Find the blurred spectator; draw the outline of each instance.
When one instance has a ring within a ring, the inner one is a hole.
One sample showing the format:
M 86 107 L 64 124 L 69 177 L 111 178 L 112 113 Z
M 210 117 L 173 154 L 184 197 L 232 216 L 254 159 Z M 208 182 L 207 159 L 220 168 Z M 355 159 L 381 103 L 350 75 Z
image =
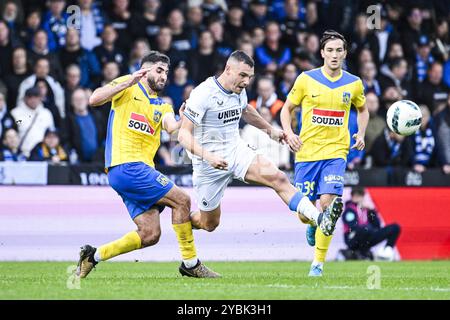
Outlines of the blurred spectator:
M 277 92 L 278 97 L 283 101 L 285 101 L 298 75 L 298 72 L 296 66 L 292 63 L 288 63 L 284 65 L 282 69 L 281 80 L 278 85 Z
M 378 67 L 385 60 L 389 45 L 392 41 L 396 40 L 397 37 L 394 30 L 390 24 L 387 18 L 387 12 L 383 7 L 380 11 L 380 29 L 374 29 L 370 36 L 368 40 L 370 49 L 374 56 L 374 61 Z
M 49 63 L 48 59 L 44 58 L 39 58 L 36 62 L 34 68 L 34 73 L 29 76 L 23 80 L 19 87 L 17 100 L 20 101 L 24 96 L 27 89 L 34 87 L 38 79 L 45 79 L 49 85 L 52 91 L 56 105 L 62 118 L 66 117 L 65 116 L 65 102 L 64 91 L 60 83 L 55 80 L 54 78 L 49 75 Z
M 410 167 L 413 152 L 410 140 L 389 130 L 388 128 L 385 128 L 383 132 L 375 139 L 371 151 L 374 167 L 393 167 L 397 166 L 404 167 Z
M 56 80 L 60 81 L 63 77 L 62 69 L 60 63 L 58 54 L 50 51 L 48 44 L 48 38 L 47 34 L 44 30 L 40 29 L 34 34 L 33 39 L 33 44 L 30 50 L 28 56 L 32 65 L 36 64 L 38 59 L 44 58 L 48 59 L 50 68 L 50 73 Z
M 150 52 L 150 47 L 147 40 L 143 39 L 137 39 L 134 43 L 130 53 L 128 64 L 128 73 L 132 74 L 134 72 L 140 69 L 140 66 L 142 58 Z
M 283 145 L 272 139 L 270 137 L 267 133 L 247 123 L 241 131 L 241 136 L 243 140 L 256 149 L 257 152 L 267 156 L 268 159 L 271 159 L 277 167 L 287 170 L 291 168 L 290 157 L 290 151 L 288 145 Z M 281 128 L 275 121 L 269 108 L 262 106 L 258 110 L 261 116 L 275 128 L 281 130 Z
M 185 22 L 183 14 L 180 9 L 176 8 L 176 9 L 172 10 L 167 18 L 167 22 L 172 34 L 172 45 L 176 50 L 183 51 L 189 51 L 192 47 L 192 36 L 191 32 L 184 27 L 184 22 Z
M 353 170 L 359 167 L 364 160 L 365 154 L 365 150 L 359 150 L 355 148 L 351 148 L 355 143 L 355 140 L 352 136 L 358 132 L 357 116 L 358 112 L 353 106 L 350 110 L 348 124 L 349 131 L 350 137 L 350 149 L 347 158 L 347 170 Z
M 305 43 L 304 44 L 304 49 L 305 51 L 308 55 L 312 64 L 315 66 L 319 66 L 322 59 L 320 55 L 320 49 L 319 38 L 316 34 L 312 33 L 307 33 L 304 39 Z
M 242 31 L 244 27 L 243 19 L 244 15 L 244 10 L 238 5 L 230 5 L 229 9 L 227 13 L 227 17 L 225 27 L 226 33 L 225 31 L 224 37 L 225 41 L 231 45 L 235 48 L 238 46 L 237 41 L 238 36 Z
M 442 80 L 443 76 L 443 65 L 439 62 L 434 62 L 430 67 L 428 71 L 426 80 L 421 84 L 418 87 L 416 91 L 417 93 L 417 102 L 425 104 L 429 107 L 432 114 L 435 115 L 444 109 L 445 107 L 448 96 L 449 88 L 445 86 Z
M 208 25 L 208 29 L 211 33 L 213 35 L 215 46 L 215 50 L 218 54 L 222 56 L 223 59 L 227 59 L 228 57 L 233 51 L 230 44 L 227 43 L 224 39 L 224 29 L 223 25 L 221 21 L 217 19 L 212 19 Z
M 130 37 L 131 31 L 132 18 L 133 17 L 129 9 L 130 0 L 112 0 L 112 8 L 109 13 L 109 17 L 110 23 L 116 31 L 118 35 L 116 44 L 120 49 L 125 50 L 129 48 L 132 44 L 132 37 Z
M 263 28 L 259 27 L 256 27 L 251 30 L 251 40 L 254 48 L 257 48 L 263 45 L 265 40 L 265 32 Z
M 417 53 L 415 57 L 415 61 L 414 78 L 415 81 L 421 83 L 425 78 L 430 65 L 434 62 L 434 58 L 431 54 L 431 46 L 428 37 L 423 34 L 419 39 L 418 44 Z
M 167 86 L 164 92 L 169 96 L 170 96 L 173 102 L 173 107 L 176 114 L 177 114 L 180 107 L 183 102 L 183 93 L 186 86 L 194 84 L 193 82 L 188 76 L 189 74 L 186 63 L 187 62 L 181 61 L 173 67 L 173 78 Z
M 143 12 L 138 12 L 134 13 L 130 23 L 131 32 L 134 39 L 143 38 L 147 38 L 149 41 L 152 48 L 155 46 L 156 38 L 163 22 L 161 14 L 161 0 L 145 0 L 143 4 Z
M 81 37 L 80 39 L 81 47 L 87 50 L 93 50 L 96 46 L 100 45 L 101 41 L 100 36 L 103 30 L 104 26 L 106 22 L 104 15 L 100 9 L 94 2 L 93 0 L 78 0 L 78 3 L 81 9 L 80 33 Z
M 389 44 L 387 55 L 385 59 L 385 63 L 391 61 L 396 58 L 404 58 L 404 54 L 402 44 L 398 40 L 390 43 L 390 46 Z
M 420 109 L 422 114 L 422 120 L 420 129 L 414 134 L 410 138 L 412 142 L 413 150 L 413 168 L 417 173 L 422 173 L 429 167 L 434 166 L 435 154 L 435 143 L 436 145 L 434 128 L 431 119 L 430 111 L 426 105 L 420 105 Z
M 343 254 L 349 260 L 374 260 L 372 259 L 393 261 L 395 256 L 394 249 L 400 234 L 400 226 L 396 223 L 390 224 L 382 227 L 378 213 L 375 208 L 369 208 L 364 205 L 364 200 L 365 192 L 363 188 L 359 187 L 353 187 L 351 193 L 351 200 L 347 201 L 345 205 L 345 209 L 342 215 L 344 227 L 344 240 L 350 251 Z M 386 240 L 385 246 L 380 248 L 374 255 L 369 249 Z
M 254 48 L 252 42 L 247 40 L 241 40 L 243 41 L 239 41 L 238 44 L 237 50 L 241 50 L 243 51 L 249 56 L 253 58 L 254 56 Z
M 375 63 L 371 62 L 367 62 L 361 67 L 360 71 L 361 79 L 363 83 L 364 89 L 366 95 L 371 92 L 375 94 L 375 95 L 379 97 L 382 93 L 380 84 L 376 77 L 377 77 L 377 71 Z
M 29 156 L 31 150 L 36 144 L 43 140 L 45 132 L 49 127 L 54 127 L 54 120 L 50 111 L 43 106 L 40 96 L 39 88 L 33 87 L 26 90 L 23 100 L 20 100 L 19 105 L 10 112 L 18 125 L 19 135 L 21 140 L 19 148 L 23 152 L 25 156 Z
M 79 88 L 74 91 L 71 98 L 72 111 L 69 115 L 67 125 L 69 139 L 68 144 L 70 149 L 75 149 L 79 162 L 91 162 L 99 149 L 103 145 L 105 136 L 105 131 L 100 119 L 97 115 L 98 113 L 91 112 L 88 107 L 88 97 L 87 92 L 83 89 Z
M 98 83 L 101 72 L 101 68 L 96 56 L 93 52 L 82 48 L 80 44 L 80 39 L 78 31 L 72 27 L 67 30 L 66 41 L 66 45 L 60 50 L 60 58 L 61 64 L 65 70 L 69 65 L 76 64 L 80 67 L 81 73 L 80 86 L 88 88 L 93 88 Z
M 369 46 L 369 31 L 367 21 L 367 17 L 365 13 L 361 13 L 356 16 L 355 21 L 355 26 L 352 32 L 351 41 L 348 48 L 348 59 L 354 61 L 350 61 L 352 65 L 356 65 L 356 61 L 354 60 L 358 55 L 361 50 Z
M 225 0 L 203 0 L 202 3 L 201 8 L 203 12 L 203 15 L 205 20 L 209 20 L 211 18 L 218 18 L 222 21 L 226 20 L 225 19 L 225 14 L 228 10 L 227 4 Z
M 29 76 L 29 73 L 27 61 L 27 52 L 24 47 L 18 47 L 13 50 L 12 55 L 12 71 L 3 77 L 4 79 L 7 90 L 7 105 L 9 109 L 14 108 L 17 104 L 17 99 L 19 87 L 23 80 Z
M 284 0 L 284 8 L 283 12 L 285 15 L 283 19 L 276 19 L 280 23 L 280 27 L 282 34 L 282 42 L 289 47 L 291 51 L 300 45 L 300 38 L 299 36 L 301 33 L 306 31 L 306 23 L 303 19 L 305 14 L 306 9 L 304 6 L 304 1 L 290 0 Z
M 156 40 L 156 46 L 154 49 L 169 56 L 171 60 L 171 64 L 175 64 L 181 61 L 187 61 L 188 57 L 187 53 L 184 51 L 180 51 L 176 49 L 172 46 L 172 34 L 170 28 L 166 26 L 161 26 L 159 33 Z
M 263 70 L 271 73 L 275 73 L 278 68 L 280 68 L 291 60 L 291 53 L 289 48 L 284 46 L 280 43 L 281 35 L 278 23 L 272 21 L 272 22 L 267 23 L 265 31 L 265 41 L 263 45 L 255 49 L 255 63 Z
M 284 102 L 279 99 L 275 91 L 275 86 L 272 78 L 268 77 L 261 77 L 257 83 L 257 98 L 249 102 L 251 106 L 258 110 L 263 107 L 265 107 L 269 109 L 274 120 L 278 123 L 280 123 L 280 112 Z
M 11 114 L 9 113 L 4 94 L 0 92 L 0 138 L 6 130 L 10 128 L 14 128 L 17 129 L 17 126 L 15 121 Z
M 199 3 L 188 4 L 187 15 L 187 20 L 185 24 L 187 29 L 191 32 L 192 36 L 191 43 L 192 49 L 197 47 L 198 43 L 198 36 L 201 31 L 205 28 L 203 12 L 202 8 Z
M 405 57 L 410 61 L 414 61 L 415 55 L 415 48 L 420 37 L 424 32 L 422 25 L 423 20 L 422 15 L 420 8 L 416 7 L 412 7 L 407 14 L 407 24 L 405 28 L 401 32 L 401 37 L 403 48 L 405 53 Z
M 408 97 L 412 93 L 411 88 L 411 84 L 408 78 L 408 64 L 406 60 L 402 58 L 396 58 L 389 63 L 389 68 L 381 68 L 380 83 L 383 91 L 388 87 L 394 86 L 399 89 L 403 97 Z
M 101 36 L 102 40 L 102 44 L 94 48 L 94 52 L 98 60 L 102 66 L 106 63 L 111 61 L 115 62 L 119 65 L 122 72 L 126 74 L 126 56 L 123 50 L 116 46 L 117 34 L 116 30 L 114 29 L 112 25 L 106 25 L 103 31 Z
M 385 119 L 387 111 L 391 105 L 395 102 L 403 99 L 404 98 L 398 88 L 394 86 L 391 86 L 386 88 L 383 92 L 381 99 L 382 104 L 380 109 L 379 107 L 379 109 L 378 114 Z
M 0 20 L 0 56 L 2 57 L 0 60 L 0 77 L 6 76 L 11 73 L 11 60 L 13 48 L 10 38 L 10 31 L 7 25 L 4 21 Z
M 79 66 L 75 64 L 71 64 L 73 65 L 69 65 L 66 69 L 64 86 L 65 108 L 65 114 L 68 114 L 70 112 L 70 108 L 71 98 L 73 91 L 79 87 L 80 87 L 81 71 Z
M 38 143 L 33 149 L 30 154 L 29 161 L 46 161 L 52 164 L 60 164 L 68 161 L 68 155 L 60 143 L 59 131 L 54 128 L 48 128 L 45 132 L 44 138 L 42 142 Z
M 0 161 L 26 161 L 27 157 L 22 153 L 19 147 L 20 139 L 17 130 L 13 128 L 9 128 L 4 131 L 2 136 L 2 142 L 3 146 L 0 149 Z
M 184 88 L 183 95 L 183 101 L 186 101 L 189 97 L 191 92 L 194 88 L 196 86 L 192 85 L 188 85 Z
M 44 107 L 50 111 L 54 120 L 55 127 L 60 130 L 64 130 L 61 116 L 57 107 L 56 107 L 53 93 L 45 79 L 36 79 L 35 87 L 39 89 L 40 94 L 40 98 L 42 102 Z
M 442 61 L 448 61 L 450 57 L 450 45 L 449 22 L 444 18 L 439 18 L 436 23 L 435 32 L 435 46 L 432 51 L 434 55 Z
M 450 174 L 450 120 L 450 93 L 447 99 L 447 104 L 445 109 L 436 115 L 436 128 L 437 146 L 439 161 L 442 166 L 442 169 L 445 174 Z
M 16 38 L 21 28 L 21 13 L 18 7 L 18 4 L 14 1 L 7 1 L 4 7 L 3 12 L 2 18 L 7 24 L 12 38 Z
M 20 39 L 23 44 L 28 48 L 32 48 L 34 34 L 40 29 L 41 25 L 41 12 L 39 9 L 33 8 L 28 14 L 26 18 L 26 24 L 19 33 Z
M 69 16 L 67 12 L 63 12 L 66 6 L 66 0 L 49 0 L 49 9 L 44 15 L 42 21 L 42 28 L 47 32 L 48 38 L 49 48 L 51 52 L 65 46 L 67 29 L 67 20 Z
M 366 131 L 365 140 L 366 147 L 365 148 L 367 154 L 371 154 L 372 146 L 375 140 L 383 131 L 386 127 L 386 123 L 385 118 L 378 115 L 379 105 L 379 100 L 377 96 L 372 92 L 366 93 L 366 106 L 368 110 L 369 114 L 369 120 Z
M 244 27 L 248 30 L 252 30 L 256 27 L 263 28 L 265 27 L 267 23 L 269 18 L 268 13 L 268 5 L 267 0 L 251 0 L 250 2 L 249 9 L 246 13 L 244 17 Z
M 209 77 L 216 74 L 220 69 L 221 71 L 224 64 L 224 60 L 214 49 L 214 39 L 212 34 L 209 30 L 205 30 L 200 33 L 199 40 L 199 45 L 197 49 L 190 52 L 189 57 L 189 61 L 188 66 L 190 75 L 192 80 L 197 84 L 201 83 Z

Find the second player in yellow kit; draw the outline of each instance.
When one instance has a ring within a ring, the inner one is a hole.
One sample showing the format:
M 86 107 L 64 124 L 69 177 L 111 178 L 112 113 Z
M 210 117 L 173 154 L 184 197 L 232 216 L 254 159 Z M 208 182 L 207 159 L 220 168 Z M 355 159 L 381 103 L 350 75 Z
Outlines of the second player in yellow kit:
M 311 201 L 315 201 L 319 198 L 321 209 L 325 210 L 336 198 L 342 196 L 344 184 L 344 175 L 347 155 L 350 147 L 350 136 L 348 128 L 348 122 L 351 105 L 355 106 L 358 111 L 358 133 L 354 135 L 355 143 L 352 147 L 360 150 L 364 149 L 364 137 L 368 119 L 368 112 L 365 106 L 365 101 L 363 85 L 359 78 L 341 69 L 346 55 L 347 44 L 343 36 L 334 31 L 330 30 L 324 33 L 320 42 L 321 54 L 324 59 L 324 65 L 320 68 L 304 72 L 297 78 L 288 96 L 281 113 L 281 120 L 285 131 L 288 137 L 287 141 L 292 150 L 296 152 L 295 179 L 295 184 Z M 332 236 L 326 236 L 311 222 L 300 216 L 302 221 L 310 224 L 307 229 L 307 239 L 309 244 L 315 247 L 315 255 L 309 275 L 314 276 L 322 276 L 325 258 Z M 291 112 L 301 105 L 301 130 L 299 135 L 294 134 L 291 125 Z

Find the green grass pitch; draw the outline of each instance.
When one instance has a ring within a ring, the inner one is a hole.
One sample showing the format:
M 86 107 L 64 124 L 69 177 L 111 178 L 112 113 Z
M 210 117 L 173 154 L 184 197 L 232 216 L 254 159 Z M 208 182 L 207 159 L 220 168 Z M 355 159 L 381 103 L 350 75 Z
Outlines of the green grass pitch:
M 257 299 L 291 300 L 323 299 L 450 299 L 450 261 L 432 261 L 428 262 L 329 262 L 325 265 L 324 278 L 308 278 L 309 262 L 207 262 L 208 266 L 221 273 L 223 277 L 219 279 L 197 279 L 182 277 L 178 273 L 178 263 L 122 262 L 101 262 L 92 273 L 78 284 L 72 281 L 69 271 L 73 268 L 74 263 L 68 262 L 0 262 L 0 299 L 156 299 L 160 300 Z M 372 288 L 377 286 L 377 275 L 379 275 L 379 288 Z

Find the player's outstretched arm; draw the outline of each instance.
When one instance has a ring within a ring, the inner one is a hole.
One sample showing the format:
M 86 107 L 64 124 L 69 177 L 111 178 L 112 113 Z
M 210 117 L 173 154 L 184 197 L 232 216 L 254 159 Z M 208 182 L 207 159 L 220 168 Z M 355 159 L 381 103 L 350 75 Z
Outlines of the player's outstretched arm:
M 217 169 L 223 170 L 227 170 L 228 164 L 225 160 L 202 148 L 193 135 L 194 123 L 188 119 L 184 115 L 183 117 L 181 127 L 178 136 L 178 140 L 183 147 L 190 152 L 195 155 L 207 161 L 213 167 Z
M 130 75 L 129 79 L 125 81 L 115 84 L 114 81 L 95 90 L 89 99 L 89 104 L 92 106 L 99 106 L 104 104 L 107 102 L 111 101 L 113 97 L 122 91 L 135 84 L 150 70 L 147 68 L 145 69 L 141 69 L 137 71 Z
M 283 106 L 280 114 L 280 118 L 283 129 L 287 136 L 287 142 L 292 150 L 295 152 L 299 151 L 302 145 L 302 141 L 300 140 L 299 136 L 294 133 L 291 126 L 292 121 L 291 114 L 293 110 L 298 106 L 294 104 L 288 99 L 287 99 Z
M 269 123 L 264 119 L 261 116 L 256 110 L 255 108 L 249 105 L 244 110 L 242 115 L 245 121 L 249 124 L 255 126 L 255 127 L 264 131 L 273 139 L 279 142 L 285 141 L 285 133 L 281 130 L 276 129 Z

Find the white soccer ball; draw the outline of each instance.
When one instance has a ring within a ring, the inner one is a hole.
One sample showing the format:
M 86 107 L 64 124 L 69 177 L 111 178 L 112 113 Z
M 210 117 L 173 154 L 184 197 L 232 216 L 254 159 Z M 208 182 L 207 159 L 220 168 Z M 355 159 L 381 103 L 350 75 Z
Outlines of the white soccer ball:
M 386 118 L 388 126 L 390 130 L 396 133 L 404 136 L 408 136 L 416 132 L 420 127 L 422 118 L 422 114 L 418 105 L 410 100 L 401 100 L 392 104 L 388 109 Z

